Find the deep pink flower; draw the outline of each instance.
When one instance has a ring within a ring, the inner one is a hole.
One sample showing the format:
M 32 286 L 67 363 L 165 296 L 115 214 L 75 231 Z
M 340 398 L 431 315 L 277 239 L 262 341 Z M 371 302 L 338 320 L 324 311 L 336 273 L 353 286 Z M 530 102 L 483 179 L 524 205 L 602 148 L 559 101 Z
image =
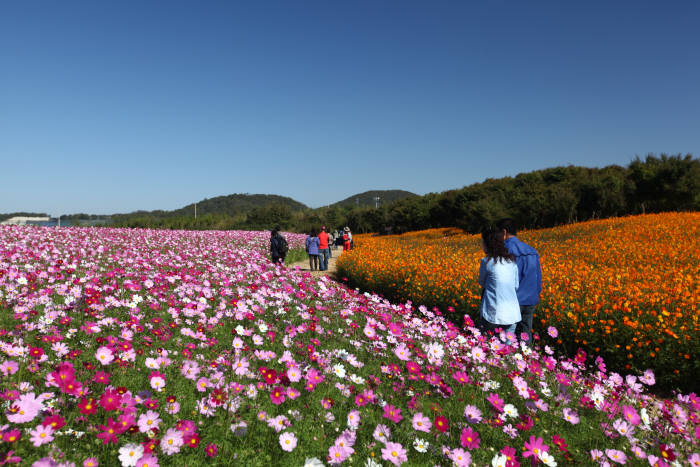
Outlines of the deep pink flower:
M 624 405 L 622 409 L 623 416 L 627 422 L 633 425 L 639 425 L 641 419 L 634 407 L 628 405 Z
M 403 418 L 401 414 L 401 410 L 394 406 L 389 404 L 384 406 L 384 410 L 383 417 L 386 418 L 395 423 L 399 423 Z
M 110 417 L 107 422 L 107 425 L 99 425 L 99 429 L 103 431 L 97 434 L 97 438 L 103 440 L 103 444 L 113 443 L 116 444 L 118 440 L 117 436 L 120 432 L 121 426 Z
M 468 427 L 463 429 L 460 437 L 460 441 L 462 446 L 471 450 L 474 449 L 478 449 L 480 441 L 479 433 L 471 428 L 472 427 Z
M 498 394 L 494 393 L 490 393 L 488 397 L 487 396 L 487 401 L 491 403 L 494 408 L 499 412 L 503 411 L 504 404 L 504 400 L 500 398 Z
M 543 443 L 543 439 L 535 436 L 530 436 L 529 441 L 526 441 L 524 445 L 525 449 L 523 453 L 523 457 L 529 457 L 533 456 L 536 460 L 538 458 L 541 452 L 548 452 L 549 447 Z
M 205 450 L 207 458 L 208 457 L 216 457 L 218 453 L 218 447 L 215 443 L 211 443 L 207 445 Z
M 441 415 L 437 415 L 434 420 L 433 425 L 437 431 L 444 433 L 444 432 L 448 431 L 449 427 L 449 423 L 446 417 L 445 417 Z
M 278 405 L 282 404 L 286 400 L 287 390 L 283 387 L 279 386 L 274 388 L 270 394 L 270 397 L 273 404 Z
M 99 400 L 99 404 L 104 410 L 109 411 L 113 411 L 118 409 L 120 405 L 121 401 L 121 395 L 117 391 L 111 390 L 106 390 L 102 395 Z

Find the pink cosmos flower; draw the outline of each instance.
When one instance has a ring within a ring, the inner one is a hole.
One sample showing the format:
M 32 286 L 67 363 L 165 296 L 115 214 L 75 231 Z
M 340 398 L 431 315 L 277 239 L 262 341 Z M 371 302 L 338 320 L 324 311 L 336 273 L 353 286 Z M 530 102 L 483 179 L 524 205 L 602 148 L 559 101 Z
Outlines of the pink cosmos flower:
M 640 424 L 641 419 L 634 407 L 627 405 L 622 407 L 623 418 L 624 417 L 626 421 L 635 426 Z
M 154 454 L 150 453 L 147 453 L 137 461 L 135 467 L 159 467 L 158 460 Z
M 98 361 L 103 365 L 108 365 L 114 360 L 114 356 L 111 350 L 107 347 L 101 345 L 96 352 L 95 356 Z
M 406 367 L 409 373 L 414 374 L 420 373 L 421 369 L 420 365 L 414 362 L 410 361 L 406 363 Z
M 7 416 L 8 420 L 13 423 L 26 423 L 31 421 L 38 415 L 40 411 L 44 409 L 43 401 L 35 396 L 33 392 L 21 395 L 17 401 L 10 407 L 10 412 Z
M 482 414 L 480 410 L 476 406 L 472 405 L 467 405 L 464 410 L 464 414 L 466 418 L 468 423 L 479 423 L 482 419 Z
M 144 433 L 154 428 L 158 428 L 158 427 L 161 422 L 158 413 L 150 410 L 149 409 L 146 413 L 139 416 L 138 423 L 139 431 Z
M 388 461 L 397 466 L 399 466 L 405 462 L 407 462 L 407 453 L 401 444 L 393 442 L 387 442 L 384 448 L 381 450 L 382 454 L 382 459 Z
M 449 430 L 449 423 L 446 417 L 442 416 L 443 415 L 439 415 L 437 416 L 436 416 L 433 424 L 436 430 L 442 433 L 443 433 Z
M 291 382 L 296 382 L 300 381 L 302 377 L 302 373 L 300 369 L 296 366 L 291 366 L 293 367 L 288 368 L 286 373 L 288 378 Z
M 490 393 L 487 399 L 498 412 L 502 412 L 504 405 L 504 400 L 500 398 L 498 394 L 494 393 Z
M 270 394 L 270 397 L 273 404 L 278 405 L 282 404 L 286 400 L 287 390 L 283 387 L 279 386 L 274 388 Z
M 2 441 L 9 443 L 13 443 L 19 441 L 22 435 L 21 431 L 17 429 L 10 429 L 12 430 L 5 431 L 2 435 Z
M 471 380 L 469 376 L 463 371 L 457 371 L 452 375 L 453 379 L 457 381 L 459 384 L 464 385 L 470 383 Z
M 163 452 L 168 455 L 172 455 L 178 453 L 183 445 L 184 441 L 183 435 L 181 431 L 175 428 L 170 428 L 163 437 L 160 442 L 160 447 Z
M 457 467 L 466 467 L 471 465 L 471 454 L 463 449 L 457 448 L 450 452 L 449 457 L 454 463 Z
M 573 410 L 569 408 L 565 408 L 564 407 L 563 412 L 564 419 L 574 425 L 578 424 L 580 420 L 579 419 L 578 414 Z
M 549 336 L 553 338 L 557 338 L 558 336 L 558 332 L 557 328 L 553 326 L 549 326 L 547 331 Z
M 416 431 L 429 432 L 432 426 L 432 423 L 429 418 L 424 415 L 420 412 L 413 415 L 412 422 L 412 426 Z
M 391 435 L 391 431 L 387 426 L 382 424 L 378 424 L 375 429 L 373 433 L 374 439 L 382 443 L 386 443 Z
M 289 432 L 286 432 L 279 436 L 279 443 L 281 447 L 284 451 L 289 452 L 293 451 L 297 445 L 298 440 L 294 434 Z
M 626 464 L 627 457 L 625 453 L 619 450 L 613 449 L 606 449 L 605 452 L 606 456 L 612 461 L 618 464 L 622 465 Z
M 384 406 L 384 410 L 383 417 L 386 418 L 395 423 L 399 423 L 403 418 L 401 414 L 401 410 L 393 405 L 388 404 Z
M 524 445 L 525 449 L 523 453 L 523 457 L 532 457 L 536 459 L 540 456 L 541 452 L 548 452 L 549 447 L 543 443 L 543 439 L 538 437 L 530 436 L 529 441 L 526 441 Z
M 402 343 L 395 348 L 394 352 L 397 357 L 402 361 L 406 361 L 410 358 L 411 354 L 411 353 L 406 344 Z
M 54 440 L 53 434 L 54 430 L 49 426 L 38 425 L 34 430 L 30 431 L 30 440 L 34 447 L 38 447 L 42 445 L 50 442 Z
M 334 445 L 329 448 L 328 456 L 329 458 L 328 462 L 331 464 L 341 464 L 351 455 L 351 451 L 343 447 L 336 445 Z
M 471 450 L 474 449 L 478 449 L 480 441 L 479 433 L 471 428 L 472 427 L 468 427 L 463 429 L 460 437 L 460 441 L 462 446 Z
M 211 443 L 206 446 L 205 450 L 207 457 L 216 457 L 218 454 L 218 447 L 215 443 Z
M 18 363 L 12 360 L 8 360 L 0 364 L 0 372 L 5 376 L 11 375 L 16 373 L 18 371 L 19 367 Z
M 88 457 L 90 458 L 86 458 L 83 462 L 83 467 L 98 467 L 99 463 L 98 459 L 94 457 Z
M 107 425 L 98 425 L 99 429 L 103 432 L 98 433 L 96 437 L 103 440 L 103 444 L 113 443 L 116 444 L 118 440 L 117 436 L 121 431 L 121 425 L 110 417 L 107 422 Z
M 347 419 L 347 423 L 350 428 L 355 429 L 359 426 L 360 418 L 360 412 L 357 410 L 351 410 L 348 414 Z

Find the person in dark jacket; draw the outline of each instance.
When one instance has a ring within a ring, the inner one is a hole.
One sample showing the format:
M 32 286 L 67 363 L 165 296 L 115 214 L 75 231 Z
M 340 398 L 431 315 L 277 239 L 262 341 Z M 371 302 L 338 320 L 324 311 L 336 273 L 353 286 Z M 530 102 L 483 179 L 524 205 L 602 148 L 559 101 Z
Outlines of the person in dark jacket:
M 305 243 L 306 247 L 306 251 L 309 257 L 310 271 L 319 270 L 319 251 L 320 241 L 315 230 L 312 230 L 310 234 L 307 237 Z
M 279 232 L 279 227 L 277 227 L 271 231 L 270 246 L 270 250 L 273 263 L 278 264 L 284 264 L 286 253 L 284 245 L 286 245 L 286 241 Z
M 517 294 L 521 315 L 521 321 L 517 324 L 516 332 L 518 336 L 526 335 L 528 345 L 532 346 L 532 325 L 536 306 L 539 302 L 539 298 L 542 290 L 542 274 L 539 254 L 537 250 L 517 238 L 517 229 L 512 219 L 502 219 L 496 223 L 497 229 L 505 234 L 505 245 L 509 252 L 515 256 L 519 277 L 519 285 Z

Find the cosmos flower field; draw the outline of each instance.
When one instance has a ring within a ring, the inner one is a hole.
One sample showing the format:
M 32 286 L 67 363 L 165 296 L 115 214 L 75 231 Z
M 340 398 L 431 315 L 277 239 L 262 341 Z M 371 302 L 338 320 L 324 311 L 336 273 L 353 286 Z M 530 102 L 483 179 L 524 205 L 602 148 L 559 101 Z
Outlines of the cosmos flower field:
M 680 212 L 641 215 L 590 221 L 544 229 L 521 232 L 518 237 L 538 250 L 541 257 L 543 280 L 541 299 L 535 313 L 535 328 L 544 342 L 564 346 L 571 356 L 581 347 L 591 354 L 604 356 L 609 368 L 626 372 L 642 372 L 649 367 L 655 371 L 658 385 L 666 391 L 677 388 L 696 392 L 700 387 L 700 360 L 694 358 L 700 351 L 700 212 Z M 393 236 L 356 235 L 356 248 L 339 260 L 339 272 L 350 279 L 350 285 L 377 292 L 400 301 L 411 300 L 431 307 L 436 306 L 458 323 L 464 312 L 476 318 L 481 291 L 477 282 L 479 261 L 483 254 L 480 247 L 480 236 L 466 234 L 458 229 L 432 229 Z M 553 339 L 545 332 L 549 326 L 555 326 L 560 334 Z
M 462 330 L 419 304 L 389 302 L 298 271 L 271 264 L 267 256 L 268 232 L 200 232 L 72 228 L 61 229 L 3 226 L 0 230 L 0 465 L 74 466 L 325 465 L 475 465 L 479 466 L 556 465 L 699 465 L 700 399 L 694 394 L 678 394 L 663 400 L 649 394 L 656 380 L 652 370 L 627 375 L 608 371 L 605 362 L 580 352 L 573 358 L 559 358 L 556 346 L 531 349 L 503 343 L 503 336 L 483 336 L 468 321 Z M 301 247 L 304 236 L 286 235 L 291 248 Z

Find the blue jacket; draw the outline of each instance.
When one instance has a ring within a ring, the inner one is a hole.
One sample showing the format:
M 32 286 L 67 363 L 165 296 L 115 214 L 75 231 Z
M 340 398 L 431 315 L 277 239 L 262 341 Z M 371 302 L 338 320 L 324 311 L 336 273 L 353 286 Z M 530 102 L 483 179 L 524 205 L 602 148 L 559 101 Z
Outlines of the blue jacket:
M 517 291 L 517 296 L 520 306 L 537 305 L 542 288 L 542 277 L 540 259 L 538 252 L 532 247 L 524 243 L 515 236 L 505 240 L 505 245 L 511 254 L 515 256 L 519 274 L 519 287 Z
M 316 237 L 307 236 L 305 244 L 306 244 L 306 249 L 308 254 L 311 255 L 318 255 L 319 253 L 320 239 Z

